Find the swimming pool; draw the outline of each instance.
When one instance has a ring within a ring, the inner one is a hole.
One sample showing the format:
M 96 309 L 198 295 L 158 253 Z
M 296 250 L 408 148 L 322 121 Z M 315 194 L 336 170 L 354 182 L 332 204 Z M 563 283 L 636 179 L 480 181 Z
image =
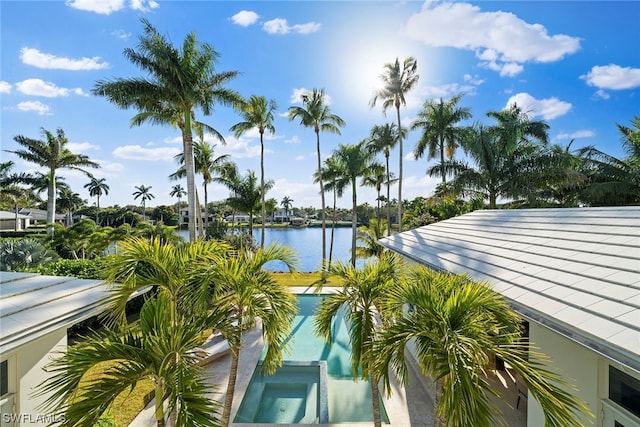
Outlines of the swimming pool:
M 323 299 L 323 295 L 297 295 L 299 312 L 294 321 L 290 343 L 290 353 L 284 355 L 284 365 L 272 376 L 262 375 L 258 363 L 234 421 L 240 423 L 294 424 L 372 422 L 373 420 L 370 383 L 364 380 L 354 381 L 350 358 L 351 352 L 347 325 L 342 311 L 333 321 L 333 342 L 330 346 L 314 334 L 314 313 L 317 306 Z M 388 423 L 388 417 L 381 400 L 381 413 L 383 422 Z

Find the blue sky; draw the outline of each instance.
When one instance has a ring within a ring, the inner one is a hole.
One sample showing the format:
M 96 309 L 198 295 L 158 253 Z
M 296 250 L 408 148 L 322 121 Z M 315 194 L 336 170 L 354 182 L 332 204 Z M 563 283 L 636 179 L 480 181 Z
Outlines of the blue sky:
M 316 167 L 315 133 L 286 118 L 287 107 L 300 104 L 300 93 L 313 88 L 325 88 L 332 112 L 347 121 L 341 135 L 320 134 L 323 158 L 340 144 L 356 143 L 365 138 L 374 125 L 395 121 L 392 109 L 385 118 L 379 105 L 373 109 L 368 105 L 374 91 L 379 88 L 383 64 L 410 56 L 417 58 L 419 81 L 401 112 L 403 125 L 409 125 L 427 99 L 465 93 L 460 105 L 471 108 L 475 120 L 490 124 L 485 112 L 501 110 L 516 101 L 533 118 L 548 121 L 552 143 L 566 145 L 574 138 L 573 148 L 592 145 L 614 156 L 623 156 L 616 123 L 627 125 L 640 111 L 640 57 L 637 44 L 640 39 L 640 1 L 544 1 L 476 2 L 414 1 L 164 1 L 134 0 L 0 1 L 1 36 L 1 149 L 16 150 L 15 135 L 42 138 L 40 129 L 64 129 L 74 152 L 86 154 L 103 166 L 93 174 L 106 179 L 111 191 L 101 199 L 101 206 L 133 204 L 134 187 L 144 183 L 156 197 L 148 205 L 171 204 L 169 175 L 177 169 L 173 156 L 181 151 L 180 133 L 173 128 L 148 125 L 131 128 L 129 124 L 135 110 L 122 110 L 90 93 L 96 80 L 139 76 L 143 73 L 124 58 L 123 49 L 135 47 L 142 30 L 141 18 L 145 18 L 178 46 L 189 32 L 195 32 L 199 41 L 210 43 L 220 54 L 217 71 L 237 70 L 241 73 L 229 86 L 245 96 L 262 95 L 277 101 L 276 133 L 266 139 L 265 176 L 276 184 L 266 197 L 292 197 L 295 207 L 320 206 L 318 189 L 311 176 Z M 211 117 L 197 116 L 226 136 L 226 147 L 215 140 L 217 155 L 229 154 L 242 171 L 260 169 L 258 132 L 235 139 L 228 129 L 240 120 L 236 112 L 218 105 Z M 434 160 L 414 159 L 411 153 L 420 134 L 414 130 L 405 141 L 403 199 L 430 195 L 439 179 L 427 177 L 424 172 Z M 94 203 L 83 186 L 89 179 L 74 172 L 62 172 L 74 191 Z M 3 151 L 1 161 L 14 160 L 20 172 L 38 169 Z M 209 187 L 210 201 L 228 197 L 227 189 L 214 185 Z M 365 188 L 358 191 L 358 202 L 375 203 L 375 191 Z M 398 152 L 391 153 L 392 170 L 397 172 Z M 339 203 L 343 208 L 352 205 L 348 192 Z

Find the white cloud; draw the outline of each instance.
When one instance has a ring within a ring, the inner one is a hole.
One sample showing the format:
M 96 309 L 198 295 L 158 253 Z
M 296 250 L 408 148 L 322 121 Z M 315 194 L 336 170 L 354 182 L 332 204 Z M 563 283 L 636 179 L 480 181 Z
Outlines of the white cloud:
M 38 101 L 25 101 L 27 102 L 22 102 L 17 105 L 17 108 L 21 111 L 34 111 L 41 115 L 48 115 L 50 110 L 49 106 Z
M 427 86 L 421 89 L 422 95 L 427 98 L 446 98 L 460 93 L 471 94 L 475 94 L 478 86 L 482 84 L 485 81 L 480 79 L 477 76 L 473 77 L 468 74 L 463 77 L 466 84 L 453 83 L 449 83 L 438 86 Z
M 601 89 L 598 89 L 594 94 L 593 98 L 596 99 L 605 99 L 605 100 L 610 98 L 610 95 L 605 91 Z
M 253 24 L 258 21 L 259 15 L 252 11 L 242 10 L 231 17 L 234 24 L 239 25 L 245 27 L 249 26 Z
M 58 57 L 54 55 L 40 52 L 38 49 L 23 47 L 20 52 L 20 56 L 23 63 L 43 69 L 59 69 L 76 71 L 81 70 L 96 70 L 105 69 L 110 66 L 107 62 L 102 61 L 100 57 L 74 59 L 63 57 Z
M 62 88 L 57 86 L 53 83 L 44 81 L 40 79 L 29 79 L 16 83 L 16 87 L 18 91 L 24 94 L 29 95 L 47 97 L 51 98 L 63 96 L 64 97 L 69 96 L 70 92 L 78 94 L 83 94 L 82 90 L 78 88 L 74 89 Z
M 594 136 L 596 134 L 591 130 L 579 130 L 572 133 L 562 133 L 557 135 L 557 139 L 571 139 L 590 138 Z
M 113 151 L 113 155 L 118 158 L 133 160 L 158 161 L 174 161 L 174 156 L 180 153 L 180 149 L 172 147 L 146 148 L 142 147 L 139 145 L 127 145 L 125 146 L 118 147 Z
M 298 144 L 301 142 L 298 136 L 297 135 L 285 140 L 284 143 L 287 144 Z
M 500 11 L 494 12 L 482 12 L 480 7 L 465 3 L 439 2 L 427 0 L 419 13 L 413 14 L 407 22 L 404 31 L 405 35 L 432 47 L 450 47 L 474 51 L 482 66 L 499 72 L 503 76 L 514 76 L 522 71 L 522 64 L 528 62 L 553 62 L 577 51 L 580 47 L 580 39 L 562 34 L 550 35 L 544 26 L 525 22 L 514 14 Z
M 99 150 L 100 148 L 99 146 L 88 143 L 90 142 L 74 143 L 71 142 L 67 144 L 67 147 L 71 152 L 76 153 L 83 153 L 90 150 Z
M 303 87 L 304 88 L 294 88 L 290 97 L 290 104 L 302 104 L 302 96 L 313 91 Z M 326 105 L 330 105 L 332 101 L 331 97 L 325 93 L 324 96 L 324 102 Z M 288 113 L 287 116 L 288 118 Z
M 111 34 L 120 39 L 128 39 L 131 35 L 131 33 L 129 33 L 123 30 L 116 30 L 111 33 Z
M 0 93 L 4 93 L 9 94 L 11 91 L 12 85 L 9 83 L 5 81 L 0 81 Z
M 145 12 L 146 12 L 159 7 L 159 5 L 156 1 L 152 0 L 130 0 L 130 8 L 134 10 Z
M 321 29 L 321 24 L 313 22 L 302 24 L 297 24 L 290 26 L 286 19 L 280 18 L 276 18 L 271 20 L 267 21 L 263 24 L 263 28 L 267 33 L 272 34 L 287 34 L 291 32 L 302 34 L 308 34 L 316 32 Z
M 313 22 L 309 22 L 309 23 L 293 25 L 291 28 L 293 32 L 301 34 L 308 34 L 316 32 L 320 30 L 321 28 L 321 24 Z
M 121 10 L 127 7 L 125 0 L 67 0 L 66 4 L 75 9 L 108 15 L 113 12 Z M 160 6 L 155 0 L 128 0 L 128 7 L 132 9 L 145 12 Z
M 261 149 L 259 143 L 252 145 L 249 138 L 242 137 L 236 138 L 231 135 L 225 137 L 226 145 L 218 145 L 216 148 L 216 155 L 221 155 L 226 154 L 236 158 L 248 158 L 259 157 Z M 271 152 L 271 150 L 265 149 L 265 154 Z
M 519 93 L 510 97 L 506 104 L 505 109 L 508 108 L 515 103 L 531 118 L 539 116 L 546 120 L 550 120 L 561 116 L 569 112 L 572 107 L 572 104 L 562 101 L 555 97 L 538 100 L 526 93 Z
M 620 90 L 640 87 L 640 68 L 622 67 L 615 64 L 611 64 L 604 66 L 595 66 L 585 75 L 579 77 L 585 80 L 588 85 L 597 87 L 601 89 Z
M 301 161 L 305 159 L 306 158 L 302 155 L 300 155 L 296 157 L 295 160 L 297 161 Z

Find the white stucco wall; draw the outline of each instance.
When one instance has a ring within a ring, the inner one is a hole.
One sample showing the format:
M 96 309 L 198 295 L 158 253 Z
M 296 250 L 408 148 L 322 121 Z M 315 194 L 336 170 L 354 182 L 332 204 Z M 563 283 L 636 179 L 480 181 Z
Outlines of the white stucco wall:
M 46 399 L 45 395 L 37 398 L 31 395 L 45 378 L 44 366 L 50 362 L 57 352 L 67 350 L 67 333 L 66 328 L 62 328 L 41 338 L 27 344 L 19 348 L 16 353 L 17 379 L 16 412 L 20 414 L 32 414 L 32 418 L 21 425 L 29 426 L 48 425 L 51 420 L 46 420 L 47 414 L 39 407 Z
M 530 338 L 533 344 L 552 359 L 552 366 L 561 370 L 563 378 L 575 385 L 579 389 L 572 393 L 585 401 L 594 415 L 599 414 L 599 399 L 603 386 L 599 380 L 602 376 L 600 370 L 603 364 L 598 354 L 551 330 L 531 321 L 530 326 Z M 528 406 L 528 413 L 527 426 L 544 426 L 544 417 L 541 408 L 529 393 Z M 587 426 L 597 426 L 601 425 L 598 420 L 594 418 L 583 424 Z

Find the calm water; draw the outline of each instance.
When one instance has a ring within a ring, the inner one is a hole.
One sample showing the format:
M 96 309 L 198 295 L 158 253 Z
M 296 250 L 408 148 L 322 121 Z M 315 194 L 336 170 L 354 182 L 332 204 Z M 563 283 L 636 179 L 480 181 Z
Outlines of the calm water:
M 321 227 L 314 227 L 310 228 L 265 228 L 265 247 L 274 242 L 289 247 L 297 253 L 299 260 L 298 271 L 304 272 L 319 271 L 322 264 L 322 231 Z M 351 228 L 335 228 L 332 262 L 334 260 L 347 262 L 350 260 L 351 238 Z M 286 271 L 285 264 L 275 261 L 267 264 L 265 268 L 271 271 Z M 259 245 L 260 240 L 261 229 L 258 227 L 254 229 L 254 236 Z M 329 253 L 331 231 L 328 226 L 326 233 L 327 233 L 327 257 Z M 183 229 L 180 233 L 183 237 L 188 237 L 188 232 Z

